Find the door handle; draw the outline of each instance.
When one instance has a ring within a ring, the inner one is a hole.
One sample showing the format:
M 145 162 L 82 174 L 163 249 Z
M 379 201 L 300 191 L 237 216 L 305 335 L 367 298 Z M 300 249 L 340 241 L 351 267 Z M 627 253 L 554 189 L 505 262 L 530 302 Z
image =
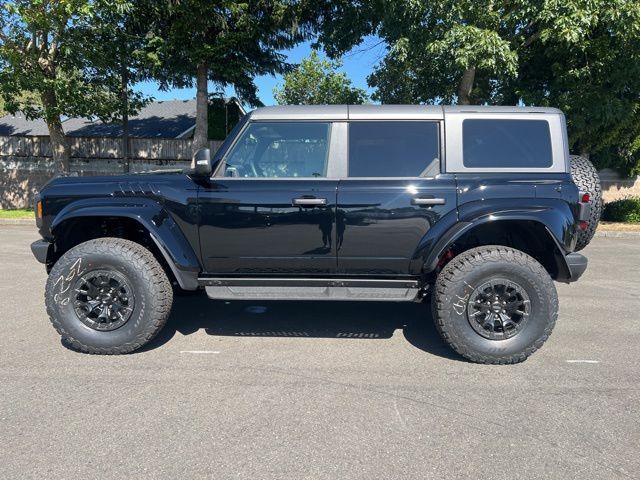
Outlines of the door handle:
M 417 198 L 412 198 L 411 203 L 413 205 L 422 206 L 443 205 L 446 203 L 446 199 L 442 198 L 437 198 L 431 197 L 421 198 L 415 197 Z
M 297 206 L 306 207 L 327 206 L 327 198 L 296 198 L 292 200 L 292 205 Z

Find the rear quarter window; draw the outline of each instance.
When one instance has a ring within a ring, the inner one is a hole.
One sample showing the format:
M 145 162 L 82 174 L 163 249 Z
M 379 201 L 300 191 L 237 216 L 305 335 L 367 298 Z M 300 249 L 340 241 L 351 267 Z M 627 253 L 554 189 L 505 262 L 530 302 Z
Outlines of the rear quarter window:
M 547 168 L 552 166 L 553 159 L 549 123 L 545 120 L 474 119 L 463 120 L 463 166 L 469 168 Z

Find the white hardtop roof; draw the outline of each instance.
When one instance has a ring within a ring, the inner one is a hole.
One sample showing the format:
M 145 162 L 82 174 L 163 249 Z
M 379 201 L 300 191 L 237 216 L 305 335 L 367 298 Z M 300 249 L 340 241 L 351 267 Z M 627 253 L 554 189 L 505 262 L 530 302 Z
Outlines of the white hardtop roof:
M 258 108 L 250 113 L 250 120 L 386 120 L 402 119 L 407 120 L 436 120 L 443 119 L 446 113 L 514 113 L 563 114 L 560 110 L 554 108 L 540 107 L 506 106 L 477 106 L 473 105 L 465 106 L 415 105 L 288 105 L 286 106 L 274 106 Z

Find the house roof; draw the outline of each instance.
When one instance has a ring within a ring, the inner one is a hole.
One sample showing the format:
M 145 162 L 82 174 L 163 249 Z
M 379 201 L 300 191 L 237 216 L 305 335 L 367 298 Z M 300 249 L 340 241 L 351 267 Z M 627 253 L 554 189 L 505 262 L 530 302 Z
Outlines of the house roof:
M 48 135 L 48 130 L 46 124 L 43 119 L 31 120 L 27 120 L 22 112 L 18 112 L 14 115 L 7 115 L 1 118 L 0 119 L 0 135 L 18 135 L 33 136 Z
M 134 137 L 141 137 L 176 138 L 190 132 L 195 125 L 196 111 L 196 100 L 173 100 L 153 102 L 148 104 L 136 115 L 129 118 L 129 136 Z M 122 135 L 122 126 L 117 123 L 104 123 L 98 119 L 76 118 L 69 118 L 63 121 L 63 129 L 68 136 L 103 136 L 116 137 Z M 10 115 L 0 118 L 0 135 L 22 135 L 31 136 L 48 135 L 48 129 L 43 119 L 28 120 L 19 112 L 15 115 Z M 237 103 L 242 110 L 242 108 L 234 98 L 224 100 Z
M 152 102 L 143 107 L 137 115 L 129 118 L 129 136 L 134 137 L 151 137 L 176 138 L 195 124 L 196 112 L 196 100 L 177 101 L 169 101 Z M 118 123 L 104 123 L 98 119 L 70 118 L 63 123 L 63 127 L 68 136 L 109 136 L 117 137 L 122 135 L 122 126 Z

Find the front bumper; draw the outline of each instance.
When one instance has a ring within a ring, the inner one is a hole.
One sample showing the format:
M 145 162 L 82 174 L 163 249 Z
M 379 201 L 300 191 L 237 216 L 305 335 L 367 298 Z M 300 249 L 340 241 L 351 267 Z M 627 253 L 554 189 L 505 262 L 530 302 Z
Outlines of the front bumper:
M 44 240 L 41 239 L 36 241 L 31 244 L 31 248 L 32 252 L 37 260 L 41 263 L 46 264 L 48 258 L 49 250 L 52 244 Z
M 586 270 L 588 263 L 587 257 L 577 253 L 571 253 L 565 256 L 567 265 L 569 272 L 569 277 L 564 281 L 569 282 L 574 282 L 578 280 Z

